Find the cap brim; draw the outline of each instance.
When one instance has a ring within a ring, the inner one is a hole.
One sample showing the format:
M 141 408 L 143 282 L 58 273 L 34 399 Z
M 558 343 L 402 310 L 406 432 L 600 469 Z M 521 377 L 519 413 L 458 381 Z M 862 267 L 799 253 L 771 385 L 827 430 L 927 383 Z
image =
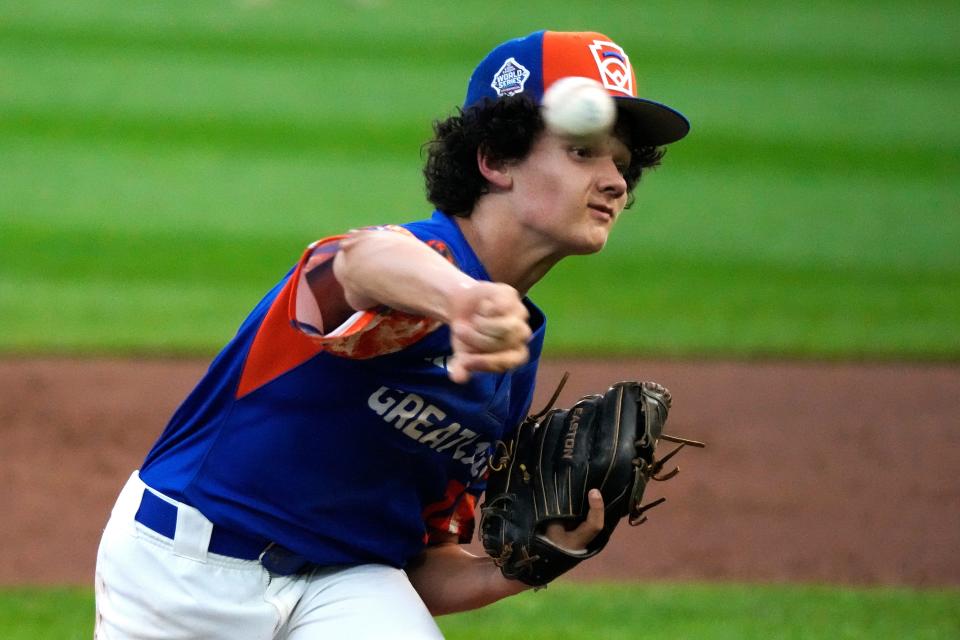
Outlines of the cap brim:
M 663 104 L 641 98 L 615 98 L 620 116 L 628 118 L 633 125 L 636 133 L 642 144 L 658 146 L 675 142 L 686 136 L 690 129 L 690 123 L 683 114 Z

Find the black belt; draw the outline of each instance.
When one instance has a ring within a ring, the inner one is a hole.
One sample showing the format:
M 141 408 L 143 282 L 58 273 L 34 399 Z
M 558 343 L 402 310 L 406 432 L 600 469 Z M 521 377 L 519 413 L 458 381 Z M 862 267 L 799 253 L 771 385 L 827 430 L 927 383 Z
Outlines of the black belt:
M 222 527 L 214 526 L 208 547 L 208 552 L 244 560 L 258 560 L 270 572 L 279 575 L 291 575 L 312 570 L 315 565 L 299 555 L 266 539 L 238 533 Z M 134 519 L 153 531 L 172 540 L 176 530 L 177 506 L 166 501 L 145 488 Z

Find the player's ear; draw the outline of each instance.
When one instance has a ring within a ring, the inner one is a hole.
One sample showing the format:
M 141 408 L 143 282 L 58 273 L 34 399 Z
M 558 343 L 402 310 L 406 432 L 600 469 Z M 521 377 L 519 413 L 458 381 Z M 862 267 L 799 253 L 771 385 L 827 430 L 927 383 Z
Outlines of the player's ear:
M 509 163 L 501 159 L 495 158 L 481 145 L 477 151 L 477 162 L 480 173 L 494 189 L 500 190 L 509 189 L 512 185 L 512 177 L 509 170 L 510 166 Z

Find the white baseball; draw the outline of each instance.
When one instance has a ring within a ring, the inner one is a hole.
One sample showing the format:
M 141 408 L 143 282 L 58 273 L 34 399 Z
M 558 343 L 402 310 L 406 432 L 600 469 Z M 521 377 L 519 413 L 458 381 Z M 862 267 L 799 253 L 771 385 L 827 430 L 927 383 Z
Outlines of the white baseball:
M 546 126 L 554 132 L 563 135 L 582 137 L 596 135 L 610 130 L 614 124 L 616 113 L 614 100 L 599 82 L 590 78 L 574 76 L 560 78 L 550 86 L 543 95 L 541 109 Z

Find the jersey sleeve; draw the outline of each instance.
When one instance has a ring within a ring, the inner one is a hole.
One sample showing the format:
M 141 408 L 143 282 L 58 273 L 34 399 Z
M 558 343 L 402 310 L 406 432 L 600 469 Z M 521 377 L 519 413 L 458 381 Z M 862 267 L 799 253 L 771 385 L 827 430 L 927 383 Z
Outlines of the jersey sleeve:
M 330 328 L 325 327 L 314 289 L 310 285 L 310 279 L 330 279 L 330 287 L 339 287 L 332 276 L 332 261 L 347 235 L 338 235 L 315 242 L 305 252 L 292 277 L 294 289 L 290 298 L 290 322 L 292 326 L 308 336 L 325 351 L 348 358 L 365 359 L 398 351 L 416 342 L 439 327 L 442 323 L 433 319 L 406 313 L 383 306 L 356 312 L 339 326 Z M 390 225 L 370 229 L 414 235 L 402 227 Z M 428 242 L 428 246 L 432 247 L 453 263 L 451 254 Z M 342 295 L 339 290 L 330 294 Z M 321 284 L 318 288 L 322 290 L 326 285 Z
M 383 306 L 353 314 L 338 327 L 325 332 L 319 304 L 308 281 L 312 276 L 325 277 L 328 281 L 324 286 L 316 287 L 321 293 L 326 290 L 340 309 L 347 308 L 343 293 L 332 272 L 332 261 L 347 235 L 340 235 L 323 239 L 311 244 L 293 270 L 261 303 L 263 316 L 252 339 L 236 388 L 236 397 L 242 398 L 322 352 L 349 358 L 366 359 L 399 351 L 416 342 L 440 326 L 440 322 L 429 318 L 404 313 Z M 377 228 L 386 232 L 411 233 L 404 228 L 391 226 Z M 428 241 L 428 245 L 441 252 L 439 247 Z

